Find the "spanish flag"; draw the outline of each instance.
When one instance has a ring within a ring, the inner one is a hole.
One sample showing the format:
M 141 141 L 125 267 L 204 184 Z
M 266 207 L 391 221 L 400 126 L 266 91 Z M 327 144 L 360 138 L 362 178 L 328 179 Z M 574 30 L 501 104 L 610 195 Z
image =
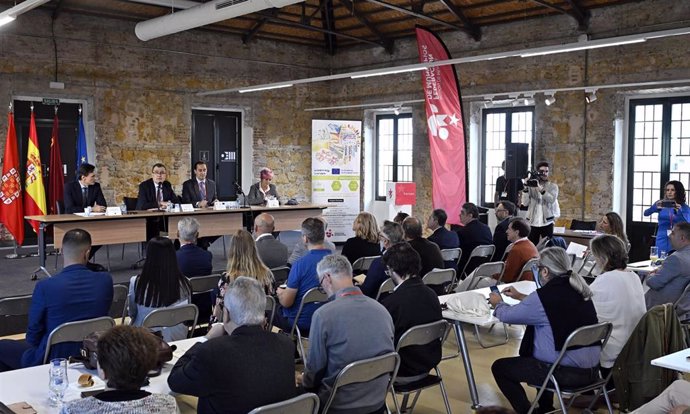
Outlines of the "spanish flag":
M 42 170 L 34 112 L 32 109 L 31 113 L 29 137 L 27 153 L 25 188 L 24 211 L 26 216 L 35 215 L 46 215 L 46 195 L 43 180 Z M 39 222 L 35 221 L 29 221 L 35 232 L 38 233 Z

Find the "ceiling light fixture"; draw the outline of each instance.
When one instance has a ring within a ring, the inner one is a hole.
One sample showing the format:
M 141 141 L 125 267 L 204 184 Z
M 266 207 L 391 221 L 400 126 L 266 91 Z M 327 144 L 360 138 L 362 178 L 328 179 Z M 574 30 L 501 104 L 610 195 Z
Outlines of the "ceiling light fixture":
M 546 96 L 544 101 L 546 106 L 550 106 L 556 102 L 555 93 L 557 92 L 553 91 L 549 91 L 551 92 L 546 92 L 544 93 L 545 95 Z
M 293 84 L 280 84 L 282 85 L 278 85 L 259 87 L 255 88 L 245 89 L 238 90 L 239 93 L 246 93 L 262 91 L 270 90 L 275 89 L 288 88 L 293 86 Z
M 484 96 L 485 102 L 484 100 L 483 106 L 485 109 L 492 108 L 494 105 L 493 98 L 494 100 L 494 95 Z
M 31 10 L 44 4 L 49 2 L 51 0 L 26 0 L 21 3 L 16 5 L 15 6 L 0 13 L 0 26 L 7 24 L 15 20 L 17 16 L 18 16 Z
M 586 89 L 585 92 L 585 99 L 588 104 L 591 103 L 595 102 L 598 99 L 596 95 L 597 89 Z
M 385 70 L 377 69 L 372 70 L 362 73 L 355 75 L 350 76 L 351 79 L 367 78 L 368 77 L 380 76 L 403 73 L 419 71 L 425 70 L 428 68 L 422 64 L 422 66 L 410 68 Z

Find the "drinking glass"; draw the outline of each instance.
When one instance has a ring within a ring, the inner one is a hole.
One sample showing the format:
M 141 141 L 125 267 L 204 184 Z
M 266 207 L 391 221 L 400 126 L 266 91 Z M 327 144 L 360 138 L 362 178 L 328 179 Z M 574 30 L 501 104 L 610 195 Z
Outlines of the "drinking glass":
M 67 373 L 67 359 L 63 358 L 55 358 L 50 361 L 49 378 L 49 398 L 51 406 L 59 406 L 62 402 L 65 392 L 69 385 Z
M 121 203 L 123 204 L 119 204 L 121 205 L 119 206 L 122 214 L 127 214 L 127 205 L 125 203 Z
M 658 259 L 658 249 L 656 246 L 652 246 L 651 248 L 650 246 L 650 259 L 653 265 Z

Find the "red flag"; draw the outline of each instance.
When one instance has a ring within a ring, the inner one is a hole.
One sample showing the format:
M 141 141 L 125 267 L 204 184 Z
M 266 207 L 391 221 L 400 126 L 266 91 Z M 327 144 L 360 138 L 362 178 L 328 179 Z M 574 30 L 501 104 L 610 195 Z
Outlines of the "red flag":
M 59 134 L 59 121 L 56 113 L 54 119 L 51 137 L 50 159 L 49 170 L 49 200 L 48 209 L 51 214 L 58 214 L 56 206 L 57 201 L 64 202 L 64 178 L 63 165 L 61 159 L 61 154 L 58 136 Z
M 0 188 L 0 221 L 13 236 L 18 245 L 22 245 L 24 240 L 24 233 L 22 195 L 19 171 L 19 161 L 13 113 L 11 111 L 8 115 L 8 130 L 4 158 Z
M 46 204 L 45 189 L 43 181 L 42 168 L 36 127 L 35 122 L 35 115 L 32 109 L 31 113 L 29 137 L 28 143 L 26 169 L 25 186 L 26 197 L 24 200 L 24 205 L 25 215 L 46 215 Z M 35 232 L 38 233 L 39 225 L 38 221 L 29 221 Z
M 432 192 L 433 208 L 441 208 L 445 210 L 450 224 L 459 224 L 459 214 L 461 207 L 467 200 L 467 172 L 465 134 L 459 90 L 455 71 L 452 65 L 445 65 L 428 68 L 424 71 L 422 81 L 425 94 L 427 123 L 432 165 Z M 424 63 L 450 59 L 449 54 L 441 40 L 428 30 L 417 27 L 416 32 L 420 62 Z

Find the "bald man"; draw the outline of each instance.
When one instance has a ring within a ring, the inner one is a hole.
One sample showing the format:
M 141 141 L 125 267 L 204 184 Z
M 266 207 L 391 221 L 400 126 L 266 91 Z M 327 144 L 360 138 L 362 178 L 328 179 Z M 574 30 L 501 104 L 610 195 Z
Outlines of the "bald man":
M 267 267 L 274 268 L 287 265 L 288 257 L 288 250 L 286 246 L 274 238 L 272 234 L 275 228 L 275 224 L 273 216 L 266 213 L 262 213 L 257 216 L 254 221 L 254 235 L 258 252 L 261 259 Z

